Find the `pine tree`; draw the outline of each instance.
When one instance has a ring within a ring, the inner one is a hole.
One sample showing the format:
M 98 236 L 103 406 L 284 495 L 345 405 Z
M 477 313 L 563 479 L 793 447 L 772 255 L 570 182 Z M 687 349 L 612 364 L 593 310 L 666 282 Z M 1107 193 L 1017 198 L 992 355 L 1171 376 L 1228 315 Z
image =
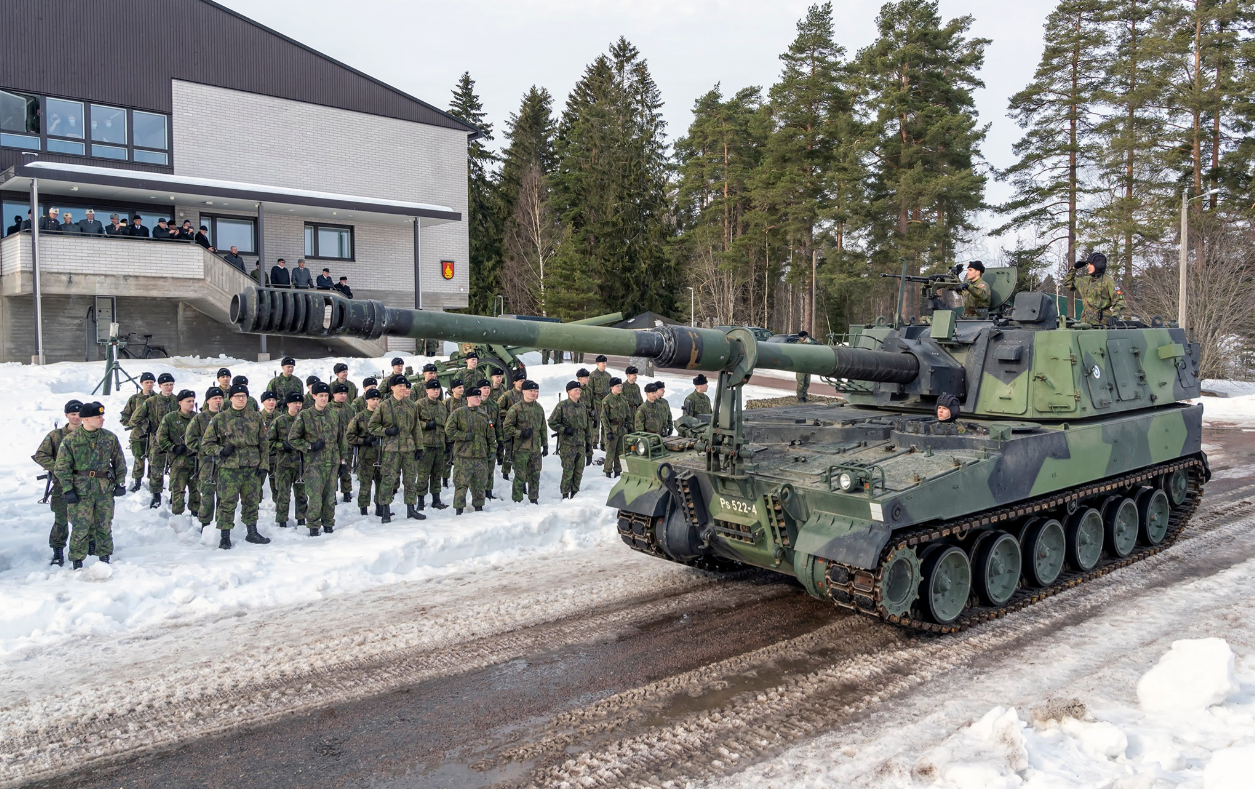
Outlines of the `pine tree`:
M 492 141 L 492 125 L 487 122 L 481 101 L 475 92 L 475 84 L 468 72 L 458 79 L 450 106 L 450 114 L 477 128 L 480 134 L 468 141 L 468 226 L 470 253 L 469 311 L 480 314 L 491 313 L 494 300 L 500 292 L 499 276 L 503 235 L 499 201 L 493 171 L 497 158 L 485 143 Z
M 507 124 L 506 137 L 509 143 L 502 155 L 501 175 L 499 181 L 503 216 L 509 216 L 526 173 L 535 165 L 546 176 L 552 171 L 554 164 L 553 145 L 556 125 L 552 115 L 552 97 L 546 89 L 533 85 L 523 97 L 518 112 L 510 115 Z

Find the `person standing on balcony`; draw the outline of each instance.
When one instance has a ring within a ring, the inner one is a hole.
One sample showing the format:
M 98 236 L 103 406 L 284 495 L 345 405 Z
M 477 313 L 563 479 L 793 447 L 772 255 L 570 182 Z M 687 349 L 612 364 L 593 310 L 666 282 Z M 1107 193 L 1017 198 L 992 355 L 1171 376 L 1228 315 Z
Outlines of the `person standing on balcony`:
M 59 220 L 59 209 L 55 208 L 50 208 L 47 216 L 41 217 L 39 228 L 40 232 L 60 232 L 61 224 Z
M 195 242 L 195 232 L 190 220 L 185 219 L 177 230 L 177 239 L 186 242 Z
M 206 225 L 201 225 L 194 238 L 194 242 L 209 252 L 216 252 L 217 250 L 212 246 L 207 233 L 208 229 Z
M 291 284 L 293 288 L 302 289 L 309 289 L 313 287 L 312 278 L 304 259 L 298 259 L 297 268 L 291 272 Z
M 169 228 L 166 218 L 160 218 L 157 223 L 156 227 L 153 228 L 151 237 L 155 240 L 171 240 L 177 237 L 177 232 Z
M 81 228 L 73 219 L 73 215 L 67 211 L 62 216 L 62 224 L 59 230 L 64 233 L 73 233 L 78 234 L 82 232 Z
M 317 277 L 316 284 L 317 288 L 321 290 L 331 290 L 334 285 L 333 281 L 330 276 L 329 268 L 324 268 L 320 276 Z
M 20 215 L 14 215 L 14 224 L 7 229 L 5 234 L 9 235 L 20 232 L 23 228 L 23 221 Z
M 120 222 L 120 216 L 116 213 L 110 214 L 110 225 L 105 228 L 105 234 L 111 236 L 122 236 L 129 235 L 126 226 Z
M 104 230 L 103 225 L 96 219 L 94 209 L 88 208 L 84 219 L 79 221 L 79 226 L 84 234 L 95 235 L 104 235 Z
M 291 278 L 289 270 L 286 267 L 286 262 L 284 258 L 279 258 L 275 266 L 273 266 L 270 272 L 270 284 L 275 287 L 291 287 Z
M 239 254 L 238 247 L 233 245 L 230 249 L 229 253 L 223 256 L 224 260 L 242 272 L 247 273 L 245 262 Z
M 150 234 L 148 228 L 144 227 L 142 217 L 137 214 L 133 215 L 129 235 L 133 237 L 149 238 Z
M 349 285 L 347 276 L 341 276 L 338 283 L 332 288 L 341 293 L 346 298 L 351 299 L 353 298 L 353 294 Z

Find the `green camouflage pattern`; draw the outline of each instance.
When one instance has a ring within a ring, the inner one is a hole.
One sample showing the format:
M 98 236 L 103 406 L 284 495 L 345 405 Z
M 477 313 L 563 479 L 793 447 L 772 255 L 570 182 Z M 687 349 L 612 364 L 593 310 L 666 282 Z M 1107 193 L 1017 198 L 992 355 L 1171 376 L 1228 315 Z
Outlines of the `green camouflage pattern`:
M 293 393 L 304 396 L 305 387 L 302 379 L 295 375 L 288 375 L 281 373 L 270 380 L 266 386 L 266 390 L 273 392 L 278 400 L 278 409 L 283 409 L 287 395 Z
M 202 409 L 189 423 L 184 438 L 189 454 L 196 454 L 198 470 L 196 480 L 199 497 L 198 519 L 203 527 L 211 523 L 214 519 L 216 499 L 216 484 L 215 473 L 217 458 L 204 452 L 201 447 L 201 440 L 212 419 L 217 413 Z
M 453 443 L 455 461 L 460 458 L 477 459 L 495 457 L 497 442 L 497 426 L 493 423 L 492 414 L 481 405 L 476 407 L 467 406 L 451 413 L 445 425 L 444 431 L 447 440 Z
M 213 459 L 216 477 L 215 491 L 217 528 L 221 530 L 233 529 L 237 504 L 244 525 L 256 525 L 258 508 L 261 500 L 262 480 L 268 464 L 267 433 L 262 416 L 247 407 L 243 409 L 225 408 L 213 417 L 200 440 L 200 448 L 203 463 L 205 456 Z M 235 450 L 227 457 L 222 457 L 222 449 L 229 444 Z M 205 513 L 202 500 L 202 520 Z
M 1065 276 L 1064 286 L 1077 293 L 1083 304 L 1081 321 L 1096 325 L 1111 317 L 1118 318 L 1124 314 L 1124 302 L 1123 295 L 1111 276 L 1105 273 L 1100 277 L 1089 275 L 1084 268 L 1074 268 Z
M 346 437 L 346 408 L 335 408 L 328 405 L 320 411 L 317 406 L 299 411 L 288 433 L 288 443 L 303 455 L 305 493 L 308 499 L 307 526 L 312 528 L 335 526 L 336 487 L 342 465 L 348 463 L 349 447 Z M 313 442 L 323 441 L 324 446 L 317 450 L 312 449 Z
M 521 502 L 525 496 L 533 501 L 538 498 L 539 492 L 542 453 L 547 446 L 547 426 L 543 407 L 537 402 L 528 403 L 522 400 L 520 391 L 520 400 L 509 408 L 503 421 L 503 435 L 511 447 L 514 475 L 511 494 L 514 501 Z M 521 437 L 522 431 L 531 429 L 531 434 L 526 438 Z
M 219 468 L 217 472 L 216 494 L 217 498 L 217 529 L 222 530 L 231 530 L 234 525 L 236 507 L 239 506 L 241 520 L 244 525 L 256 525 L 262 494 L 261 467 L 231 466 Z
M 591 447 L 597 436 L 597 431 L 588 409 L 584 407 L 582 394 L 580 404 L 568 399 L 561 400 L 551 413 L 547 424 L 558 436 L 558 454 L 561 460 L 562 472 L 560 491 L 563 495 L 571 495 L 578 492 L 587 458 L 591 458 Z
M 129 442 L 134 462 L 132 473 L 132 480 L 138 482 L 144 478 L 145 465 L 144 461 L 147 455 L 148 441 L 143 431 L 136 428 L 130 428 Z M 144 393 L 140 391 L 130 396 L 120 413 L 120 421 L 123 426 L 128 426 L 137 409 L 149 398 L 157 392 Z
M 974 280 L 968 280 L 963 295 L 963 316 L 968 317 L 975 317 L 982 316 L 987 313 L 990 307 L 992 298 L 992 290 L 987 282 L 982 277 Z
M 49 544 L 53 549 L 65 548 L 68 538 L 68 508 L 61 485 L 54 474 L 57 453 L 66 436 L 76 429 L 71 425 L 67 424 L 60 427 L 55 428 L 46 435 L 32 457 L 34 461 L 50 475 L 49 502 L 54 518 L 54 524 L 50 531 Z
M 168 458 L 157 449 L 157 432 L 163 418 L 170 413 L 178 410 L 178 403 L 174 394 L 166 395 L 155 391 L 153 395 L 139 404 L 127 425 L 132 429 L 132 436 L 138 433 L 147 437 L 147 446 L 145 455 L 148 465 L 149 490 L 154 496 L 158 495 L 164 490 L 164 476 Z
M 686 398 L 682 406 L 682 415 L 693 417 L 712 414 L 713 410 L 710 398 L 707 394 L 694 390 Z
M 73 561 L 80 561 L 86 557 L 90 543 L 95 543 L 97 557 L 111 556 L 114 551 L 111 526 L 114 510 L 113 488 L 126 481 L 126 462 L 118 438 L 110 431 L 102 428 L 94 431 L 79 428 L 66 436 L 59 446 L 53 472 L 63 491 L 74 491 L 80 501 L 68 505 L 68 517 L 71 527 L 69 558 Z
M 359 487 L 357 501 L 358 507 L 368 507 L 372 500 L 372 485 L 374 489 L 374 501 L 382 503 L 380 497 L 382 478 L 382 455 L 378 445 L 380 440 L 369 432 L 368 426 L 371 413 L 368 409 L 354 415 L 350 421 L 345 434 L 348 444 L 355 449 L 356 459 L 354 471 L 358 478 Z
M 196 413 L 183 414 L 181 410 L 177 410 L 164 417 L 158 429 L 156 440 L 156 446 L 159 453 L 167 458 L 170 478 L 171 512 L 175 515 L 181 515 L 189 506 L 193 513 L 199 514 L 200 506 L 200 493 L 196 482 L 197 458 L 196 454 L 187 449 L 186 440 L 187 430 L 195 419 Z M 175 454 L 176 445 L 184 448 L 184 454 Z
M 424 444 L 422 425 L 418 420 L 418 410 L 414 401 L 404 398 L 399 400 L 390 396 L 386 400 L 382 400 L 370 418 L 368 431 L 381 439 L 380 448 L 386 452 L 407 452 L 411 454 Z M 387 435 L 387 430 L 395 427 L 398 434 L 391 436 Z
M 602 405 L 605 457 L 603 469 L 607 476 L 622 473 L 621 459 L 624 437 L 636 428 L 632 418 L 633 409 L 624 395 L 611 393 L 603 400 Z
M 485 500 L 485 492 L 490 488 L 495 462 L 494 458 L 455 456 L 453 471 L 454 493 L 453 506 L 457 509 L 464 509 L 467 503 L 467 494 L 470 493 L 472 507 L 483 507 Z
M 404 502 L 407 506 L 416 504 L 419 496 L 418 461 L 413 450 L 399 452 L 384 449 L 381 464 L 381 498 L 383 504 L 391 504 L 398 489 L 404 486 Z M 423 457 L 427 456 L 428 451 L 424 450 Z
M 634 428 L 634 432 L 642 432 L 653 433 L 660 436 L 670 436 L 673 431 L 672 415 L 668 406 L 664 405 L 661 398 L 653 402 L 645 401 L 637 411 Z

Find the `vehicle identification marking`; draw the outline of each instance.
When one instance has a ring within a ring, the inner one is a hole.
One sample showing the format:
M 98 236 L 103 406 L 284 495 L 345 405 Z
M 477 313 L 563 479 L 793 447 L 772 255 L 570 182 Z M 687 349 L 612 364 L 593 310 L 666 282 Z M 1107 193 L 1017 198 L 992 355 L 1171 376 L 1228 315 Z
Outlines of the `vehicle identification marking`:
M 756 515 L 756 509 L 754 505 L 747 502 L 728 500 L 720 495 L 719 502 L 722 509 L 747 515 Z

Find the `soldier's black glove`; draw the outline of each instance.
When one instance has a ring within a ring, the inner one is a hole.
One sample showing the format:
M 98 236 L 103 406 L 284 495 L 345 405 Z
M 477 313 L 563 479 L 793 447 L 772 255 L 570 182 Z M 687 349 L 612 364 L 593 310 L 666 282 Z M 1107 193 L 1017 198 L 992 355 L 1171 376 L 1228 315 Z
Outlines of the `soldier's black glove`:
M 219 457 L 223 459 L 229 458 L 235 451 L 234 445 L 227 444 L 221 447 L 219 453 Z
M 384 433 L 388 436 L 397 436 L 399 433 L 399 427 L 394 425 L 389 427 L 385 429 Z
M 593 461 L 593 455 L 590 453 L 586 455 L 586 461 L 585 466 L 591 466 Z
M 496 451 L 496 463 L 499 465 L 503 464 L 504 460 L 504 446 L 498 443 Z
M 426 430 L 434 430 L 437 426 L 437 422 L 434 420 L 429 420 L 425 423 L 424 428 Z
M 423 456 L 423 451 L 421 448 L 415 450 L 414 455 L 414 460 L 421 460 Z
M 381 439 L 377 436 L 369 436 L 368 446 L 375 446 L 381 444 Z
M 80 499 L 77 493 L 73 490 L 69 490 L 64 493 L 64 499 L 67 504 L 74 504 L 79 503 Z
M 575 434 L 574 428 L 570 426 L 563 427 L 563 434 L 567 436 L 571 436 Z
M 1085 259 L 1075 261 L 1074 265 L 1074 269 L 1081 269 L 1087 266 L 1089 262 Z
M 185 455 L 187 451 L 187 447 L 184 445 L 177 444 L 173 446 L 173 454 L 180 456 Z
M 523 440 L 529 439 L 533 436 L 534 432 L 532 428 L 527 427 L 520 431 L 519 437 Z
M 113 497 L 119 497 L 125 495 L 126 491 L 126 486 L 121 484 L 114 486 L 113 493 Z M 69 502 L 69 495 L 72 495 L 67 493 L 66 498 L 67 502 Z M 77 497 L 75 494 L 75 501 L 77 501 Z
M 267 469 L 259 467 L 256 469 L 259 479 L 264 479 L 267 473 Z
M 295 452 L 296 450 L 290 442 L 285 439 L 282 443 L 282 448 L 284 452 Z
M 311 443 L 310 447 L 312 451 L 320 451 L 324 449 L 326 445 L 325 440 L 320 438 Z
M 542 457 L 547 457 L 549 453 L 549 449 L 547 441 L 542 448 Z

